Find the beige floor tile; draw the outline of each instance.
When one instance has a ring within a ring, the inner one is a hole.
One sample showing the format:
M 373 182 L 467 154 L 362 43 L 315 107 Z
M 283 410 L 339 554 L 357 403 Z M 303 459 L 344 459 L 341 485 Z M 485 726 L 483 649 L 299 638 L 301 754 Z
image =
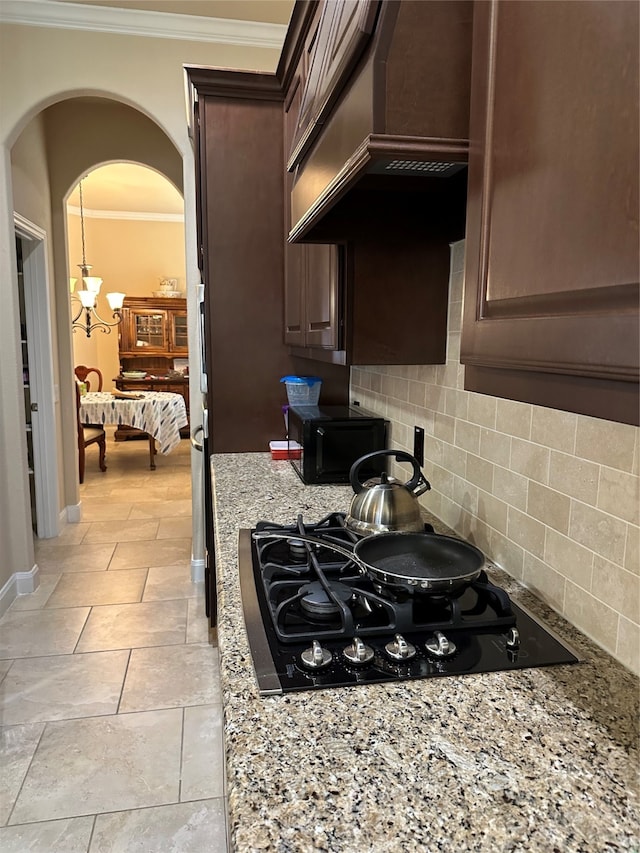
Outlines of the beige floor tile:
M 177 709 L 48 723 L 29 768 L 10 820 L 11 825 L 177 802 L 182 728 L 182 709 Z
M 79 523 L 68 523 L 64 525 L 59 535 L 53 540 L 45 539 L 37 541 L 40 543 L 45 543 L 53 541 L 60 544 L 81 544 L 89 528 L 88 522 L 87 524 L 84 519 Z
M 129 518 L 139 518 L 138 514 L 133 514 L 135 509 L 135 504 L 139 502 L 148 502 L 152 504 L 165 503 L 169 498 L 167 486 L 159 481 L 155 484 L 130 486 L 126 488 L 121 486 L 111 494 L 121 501 L 130 501 L 134 506 Z
M 87 853 L 88 848 L 94 824 L 94 816 L 88 816 L 40 823 L 0 828 L 0 850 L 5 853 Z
M 46 609 L 77 606 L 89 606 L 140 602 L 147 575 L 146 569 L 133 569 L 114 572 L 76 572 L 62 575 L 57 586 L 50 596 L 45 606 Z
M 219 662 L 217 650 L 207 644 L 186 644 L 156 648 L 136 648 L 132 650 L 120 704 L 120 713 L 215 703 L 220 697 Z
M 0 619 L 0 658 L 4 659 L 71 654 L 74 650 L 89 613 L 89 607 L 75 607 L 48 611 L 44 610 L 8 612 Z
M 99 521 L 91 523 L 85 537 L 85 543 L 97 543 L 120 542 L 155 539 L 158 531 L 159 522 L 155 521 L 127 520 L 116 523 L 110 521 Z
M 39 573 L 39 584 L 37 588 L 34 592 L 18 596 L 12 603 L 10 609 L 13 612 L 21 610 L 38 610 L 45 606 L 49 598 L 55 589 L 62 575 L 59 573 Z
M 77 652 L 81 652 L 180 644 L 185 644 L 187 604 L 186 599 L 160 602 L 145 602 L 133 604 L 111 605 L 93 607 L 77 646 Z
M 116 545 L 112 543 L 106 544 L 93 544 L 65 545 L 58 543 L 54 545 L 38 545 L 36 549 L 36 559 L 41 572 L 103 571 L 108 568 L 114 552 Z
M 3 709 L 3 724 L 10 725 L 116 714 L 130 651 L 115 651 L 33 658 L 16 660 L 2 685 Z
M 205 609 L 204 590 L 202 597 L 189 599 L 188 604 L 187 627 L 186 643 L 210 643 L 209 630 L 209 620 L 205 613 Z
M 185 561 L 181 565 L 169 566 L 153 566 L 149 568 L 142 601 L 165 600 L 180 598 L 204 598 L 204 582 L 195 583 L 191 581 L 191 566 Z
M 163 540 L 154 540 L 147 541 L 118 543 L 115 547 L 114 554 L 109 566 L 110 570 L 156 566 L 172 565 L 191 558 L 191 539 Z
M 217 704 L 184 708 L 184 731 L 183 736 L 181 801 L 194 800 L 212 797 L 222 797 L 225 793 L 224 777 L 223 730 L 222 705 Z
M 175 518 L 163 518 L 159 520 L 157 535 L 157 539 L 168 539 L 191 538 L 192 534 L 192 520 L 191 515 L 183 517 Z
M 83 522 L 114 521 L 122 521 L 128 519 L 133 505 L 131 502 L 111 501 L 106 501 L 102 498 L 83 497 L 82 502 L 82 516 Z
M 185 498 L 178 500 L 168 500 L 161 503 L 143 500 L 140 500 L 133 506 L 130 517 L 132 519 L 138 518 L 142 519 L 151 518 L 171 518 L 191 516 L 192 510 L 192 504 L 190 499 Z
M 0 728 L 0 824 L 5 824 L 9 818 L 11 810 L 17 797 L 44 729 L 44 723 Z
M 226 849 L 225 809 L 223 800 L 215 799 L 118 813 L 98 815 L 89 853 L 223 853 Z

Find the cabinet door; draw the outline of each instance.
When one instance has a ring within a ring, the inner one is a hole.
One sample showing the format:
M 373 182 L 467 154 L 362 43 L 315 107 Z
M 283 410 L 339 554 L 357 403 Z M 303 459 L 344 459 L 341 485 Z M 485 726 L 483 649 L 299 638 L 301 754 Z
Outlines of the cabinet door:
M 187 311 L 169 311 L 169 348 L 171 352 L 188 353 L 188 336 L 187 315 Z
M 337 245 L 310 244 L 306 247 L 305 344 L 309 347 L 320 347 L 326 349 L 340 349 L 340 252 Z
M 514 3 L 496 1 L 475 6 L 464 319 L 460 360 L 466 365 L 465 387 L 472 390 L 610 419 L 638 423 L 638 4 L 605 0 L 593 2 Z
M 167 351 L 169 342 L 167 315 L 166 310 L 131 310 L 131 315 L 132 349 L 140 352 Z

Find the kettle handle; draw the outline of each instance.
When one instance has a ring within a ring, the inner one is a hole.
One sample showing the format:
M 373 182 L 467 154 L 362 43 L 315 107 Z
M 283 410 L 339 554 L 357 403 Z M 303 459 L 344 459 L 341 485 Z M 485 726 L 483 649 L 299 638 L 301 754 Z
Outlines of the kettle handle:
M 431 488 L 430 483 L 426 480 L 421 471 L 419 464 L 415 458 L 407 452 L 399 450 L 383 450 L 370 453 L 356 460 L 351 467 L 349 476 L 351 485 L 355 494 L 359 494 L 363 490 L 364 486 L 359 477 L 359 471 L 363 464 L 375 458 L 383 456 L 389 456 L 394 457 L 397 462 L 405 461 L 411 463 L 413 467 L 413 474 L 411 478 L 404 486 L 417 497 Z

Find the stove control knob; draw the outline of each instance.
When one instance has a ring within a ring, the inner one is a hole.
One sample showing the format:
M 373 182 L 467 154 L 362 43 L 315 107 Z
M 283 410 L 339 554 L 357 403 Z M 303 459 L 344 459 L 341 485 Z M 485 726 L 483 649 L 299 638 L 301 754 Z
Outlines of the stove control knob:
M 511 627 L 508 632 L 506 639 L 506 647 L 511 650 L 519 649 L 520 645 L 520 637 L 518 629 L 515 627 Z
M 372 648 L 363 643 L 359 637 L 354 637 L 352 644 L 348 646 L 343 650 L 343 654 L 347 661 L 353 664 L 365 664 L 370 662 L 374 656 L 374 652 Z
M 394 660 L 407 660 L 412 658 L 416 655 L 416 650 L 415 646 L 405 640 L 400 634 L 396 634 L 394 640 L 386 645 L 385 648 L 386 653 Z
M 319 669 L 327 667 L 332 662 L 332 656 L 331 652 L 323 648 L 318 641 L 314 640 L 311 648 L 306 649 L 301 655 L 302 663 L 310 669 Z
M 447 639 L 446 636 L 439 631 L 435 631 L 433 638 L 427 641 L 425 645 L 426 649 L 429 653 L 438 657 L 448 657 L 456 653 L 456 645 Z

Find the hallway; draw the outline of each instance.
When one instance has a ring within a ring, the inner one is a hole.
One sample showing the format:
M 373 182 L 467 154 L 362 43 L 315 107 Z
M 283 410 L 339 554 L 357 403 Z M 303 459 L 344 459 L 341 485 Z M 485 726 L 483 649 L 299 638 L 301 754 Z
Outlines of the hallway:
M 191 525 L 190 442 L 185 439 L 172 454 L 156 457 L 157 471 L 149 471 L 147 441 L 116 442 L 107 435 L 107 473 L 100 473 L 94 448 L 88 450 L 84 485 L 80 487 L 84 521 L 67 525 L 60 538 L 36 542 L 36 559 L 40 569 L 40 587 L 32 594 L 19 597 L 0 620 L 0 849 L 5 853 L 218 853 L 226 851 L 222 718 L 217 650 L 209 643 L 203 585 L 190 582 Z

